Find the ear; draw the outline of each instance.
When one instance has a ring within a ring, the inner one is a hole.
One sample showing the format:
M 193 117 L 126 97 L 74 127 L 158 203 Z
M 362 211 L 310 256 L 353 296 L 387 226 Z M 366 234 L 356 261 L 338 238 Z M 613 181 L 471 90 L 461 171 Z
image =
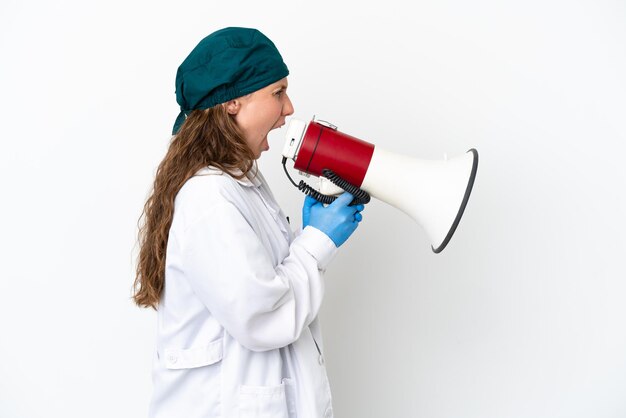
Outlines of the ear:
M 232 115 L 236 115 L 239 111 L 241 107 L 240 103 L 236 98 L 225 103 L 224 104 L 228 113 Z

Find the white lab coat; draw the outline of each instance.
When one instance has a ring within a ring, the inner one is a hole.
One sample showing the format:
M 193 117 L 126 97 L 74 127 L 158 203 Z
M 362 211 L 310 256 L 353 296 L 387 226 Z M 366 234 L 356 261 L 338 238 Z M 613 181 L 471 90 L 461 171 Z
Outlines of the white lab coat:
M 238 180 L 214 168 L 204 168 L 187 181 L 176 196 L 174 216 L 169 235 L 166 259 L 165 288 L 158 309 L 157 347 L 153 364 L 153 396 L 150 407 L 150 418 L 262 417 L 267 418 L 328 418 L 333 416 L 329 384 L 324 364 L 321 333 L 317 317 L 324 294 L 323 271 L 338 249 L 327 236 L 315 228 L 307 227 L 294 238 L 287 221 L 260 172 L 254 178 Z

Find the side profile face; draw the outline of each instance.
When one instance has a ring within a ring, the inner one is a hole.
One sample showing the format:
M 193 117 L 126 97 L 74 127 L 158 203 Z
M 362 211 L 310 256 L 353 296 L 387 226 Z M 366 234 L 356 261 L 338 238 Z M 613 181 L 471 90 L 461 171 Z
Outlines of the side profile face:
M 295 112 L 287 93 L 288 82 L 286 77 L 278 81 L 252 93 L 232 100 L 225 103 L 228 113 L 235 116 L 234 117 L 256 159 L 258 159 L 263 151 L 267 151 L 269 147 L 267 136 L 271 130 L 279 128 L 285 124 L 285 118 Z

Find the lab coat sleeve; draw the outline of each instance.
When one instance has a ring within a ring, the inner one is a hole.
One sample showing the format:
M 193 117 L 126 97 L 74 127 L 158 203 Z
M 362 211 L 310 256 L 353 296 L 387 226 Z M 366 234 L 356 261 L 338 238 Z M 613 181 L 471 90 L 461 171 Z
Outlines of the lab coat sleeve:
M 186 227 L 182 240 L 183 268 L 192 288 L 211 313 L 232 337 L 249 350 L 262 351 L 283 347 L 297 340 L 302 332 L 316 317 L 320 309 L 324 293 L 324 282 L 322 272 L 337 250 L 332 241 L 320 231 L 312 227 L 306 227 L 291 243 L 288 255 L 276 267 L 256 233 L 235 205 L 227 201 L 214 204 L 199 220 Z

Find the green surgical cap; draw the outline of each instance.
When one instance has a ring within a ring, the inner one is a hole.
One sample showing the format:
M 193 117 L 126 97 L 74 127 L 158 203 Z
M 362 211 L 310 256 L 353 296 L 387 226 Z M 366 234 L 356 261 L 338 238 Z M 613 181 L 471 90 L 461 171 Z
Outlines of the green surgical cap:
M 230 27 L 215 31 L 200 41 L 178 68 L 176 79 L 176 99 L 181 111 L 174 124 L 172 135 L 176 134 L 190 111 L 198 109 L 206 109 L 253 92 L 269 85 L 287 76 L 289 71 L 274 43 L 257 29 Z

